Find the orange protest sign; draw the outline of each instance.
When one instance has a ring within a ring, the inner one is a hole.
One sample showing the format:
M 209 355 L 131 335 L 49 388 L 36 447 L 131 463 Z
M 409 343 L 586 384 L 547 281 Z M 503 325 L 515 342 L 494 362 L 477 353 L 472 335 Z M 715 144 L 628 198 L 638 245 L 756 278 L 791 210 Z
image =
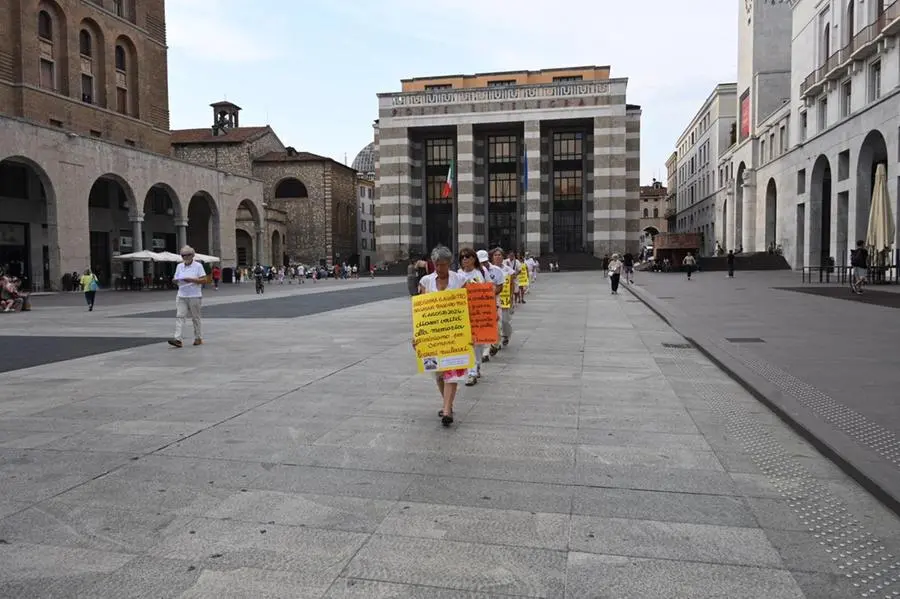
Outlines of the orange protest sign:
M 498 318 L 495 292 L 493 283 L 474 283 L 466 285 L 470 321 L 473 343 L 478 344 L 493 344 L 498 343 Z

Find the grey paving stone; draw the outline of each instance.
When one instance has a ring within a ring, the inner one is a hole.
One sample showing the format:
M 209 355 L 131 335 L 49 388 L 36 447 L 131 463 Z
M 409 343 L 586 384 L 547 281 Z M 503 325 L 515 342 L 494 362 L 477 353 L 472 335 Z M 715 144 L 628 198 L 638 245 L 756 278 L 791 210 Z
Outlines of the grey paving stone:
M 253 481 L 253 487 L 262 490 L 272 490 L 296 493 L 306 493 L 394 500 L 398 499 L 418 476 L 409 474 L 360 470 L 341 468 L 322 468 L 318 467 L 277 465 L 270 468 Z
M 400 502 L 378 527 L 378 534 L 456 541 L 566 550 L 568 541 L 569 517 L 563 514 L 490 509 L 405 502 Z
M 733 480 L 723 471 L 633 466 L 626 467 L 578 464 L 576 468 L 576 484 L 595 487 L 603 487 L 626 488 L 644 490 L 709 494 L 714 495 L 735 495 L 737 491 Z
M 579 444 L 599 446 L 633 447 L 645 449 L 712 451 L 712 447 L 704 436 L 697 434 L 680 434 L 619 430 L 584 428 L 578 431 L 577 440 Z
M 353 532 L 373 532 L 396 504 L 392 501 L 328 495 L 285 493 L 273 491 L 250 490 L 234 493 L 216 506 L 199 514 L 211 518 L 292 526 L 304 526 Z
M 28 508 L 32 504 L 29 502 L 22 502 L 7 500 L 0 500 L 0 519 L 4 518 L 10 515 Z
M 204 599 L 212 597 L 223 599 L 243 599 L 250 597 L 261 599 L 320 599 L 332 582 L 327 576 L 318 576 L 307 571 L 277 571 L 243 567 L 235 570 L 204 568 L 194 584 L 181 595 L 179 599 Z
M 444 505 L 517 510 L 536 512 L 548 512 L 566 514 L 570 512 L 574 487 L 561 485 L 459 477 L 446 477 L 429 475 L 413 481 L 400 500 Z
M 43 449 L 73 452 L 119 452 L 133 454 L 149 453 L 166 446 L 180 438 L 178 435 L 121 434 L 95 430 L 72 434 L 46 444 L 42 446 Z
M 185 561 L 211 569 L 259 568 L 267 570 L 290 571 L 310 573 L 312 581 L 317 585 L 324 585 L 322 593 L 369 537 L 364 534 L 307 528 L 207 519 L 195 519 L 185 523 L 183 528 L 151 549 L 149 555 L 160 558 Z
M 707 470 L 722 470 L 721 464 L 714 452 L 675 448 L 654 448 L 620 447 L 609 445 L 582 445 L 578 447 L 577 462 L 587 468 L 593 465 L 612 466 L 639 466 L 665 468 L 677 468 Z
M 454 590 L 442 589 L 431 586 L 415 586 L 340 577 L 333 584 L 323 599 L 491 599 L 498 596 L 489 594 L 467 592 L 455 589 Z M 504 595 L 504 597 L 516 597 L 512 595 Z
M 565 580 L 565 552 L 537 549 L 526 549 L 492 545 L 374 535 L 350 562 L 343 575 L 350 577 L 481 592 L 502 595 L 522 595 L 533 597 L 560 598 L 564 596 Z
M 781 560 L 763 531 L 757 529 L 649 520 L 637 520 L 583 516 L 573 516 L 571 521 L 570 550 L 579 552 L 725 564 L 782 568 Z
M 53 597 L 53 599 L 139 599 L 180 599 L 197 581 L 204 570 L 188 562 L 184 562 L 139 556 L 111 573 L 82 576 L 61 582 L 53 586 L 50 594 L 40 596 Z
M 568 559 L 566 599 L 619 599 L 623 597 L 682 597 L 694 599 L 761 599 L 804 599 L 803 593 L 789 572 L 777 569 L 700 563 L 670 560 L 657 560 L 570 552 Z
M 76 548 L 57 547 L 28 543 L 0 544 L 0 579 L 6 583 L 26 582 L 31 583 L 37 582 L 51 586 L 56 579 L 85 574 L 110 573 L 127 563 L 133 556 L 122 553 Z
M 609 488 L 578 487 L 575 492 L 572 510 L 573 514 L 618 518 L 655 520 L 667 522 L 676 522 L 741 527 L 756 527 L 756 520 L 743 498 L 720 495 L 707 495 L 695 493 L 678 493 Z

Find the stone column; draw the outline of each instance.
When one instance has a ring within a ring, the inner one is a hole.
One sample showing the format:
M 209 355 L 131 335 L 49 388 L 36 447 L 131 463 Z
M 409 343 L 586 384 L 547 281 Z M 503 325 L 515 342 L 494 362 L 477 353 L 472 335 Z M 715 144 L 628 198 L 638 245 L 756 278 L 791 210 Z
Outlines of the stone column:
M 185 219 L 175 219 L 176 236 L 176 240 L 177 250 L 178 251 L 187 244 L 187 233 L 188 221 Z
M 626 108 L 625 176 L 625 201 L 624 205 L 625 213 L 624 229 L 625 237 L 625 250 L 635 255 L 639 254 L 641 233 L 640 219 L 641 215 L 640 185 L 641 125 L 641 110 L 637 108 Z
M 254 246 L 256 257 L 256 262 L 262 265 L 268 264 L 265 260 L 264 241 L 265 236 L 263 231 L 257 226 L 255 233 L 255 241 Z
M 519 240 L 519 246 L 527 251 L 537 256 L 541 253 L 542 218 L 541 207 L 541 124 L 539 120 L 533 120 L 524 122 L 524 156 L 527 163 L 527 175 L 523 187 L 523 197 L 525 208 L 525 238 Z
M 756 197 L 757 192 L 755 172 L 748 167 L 743 173 L 744 179 L 742 194 L 742 213 L 740 237 L 738 241 L 740 247 L 747 253 L 756 251 L 756 230 L 757 212 L 756 208 L 757 204 Z
M 378 176 L 376 184 L 376 204 L 377 216 L 376 221 L 377 237 L 376 244 L 379 260 L 392 261 L 397 260 L 410 249 L 410 142 L 407 128 L 379 128 L 377 142 L 378 168 Z M 423 211 L 422 219 L 427 218 Z
M 456 229 L 454 238 L 456 242 L 456 247 L 452 248 L 456 253 L 462 246 L 474 247 L 475 242 L 474 169 L 474 149 L 473 126 L 469 124 L 457 125 L 457 153 L 455 190 L 456 210 Z
M 594 191 L 593 213 L 585 216 L 593 219 L 593 239 L 588 241 L 595 256 L 625 252 L 627 244 L 628 198 L 627 181 L 628 177 L 627 160 L 627 122 L 623 107 L 622 113 L 594 118 Z
M 143 251 L 143 215 L 131 215 L 130 220 L 132 224 L 133 252 L 138 252 Z M 144 276 L 144 266 L 143 262 L 135 261 L 133 264 L 133 276 L 139 278 Z

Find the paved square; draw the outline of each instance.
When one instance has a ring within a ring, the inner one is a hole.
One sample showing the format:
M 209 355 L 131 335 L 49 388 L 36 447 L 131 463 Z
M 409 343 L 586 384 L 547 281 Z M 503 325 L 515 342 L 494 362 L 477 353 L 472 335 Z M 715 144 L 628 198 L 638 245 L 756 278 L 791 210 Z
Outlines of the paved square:
M 70 340 L 134 338 L 135 345 L 5 372 L 0 381 L 0 598 L 169 598 L 226 597 L 487 599 L 492 597 L 601 598 L 838 598 L 894 588 L 900 552 L 900 521 L 630 295 L 611 296 L 600 273 L 542 275 L 527 304 L 516 311 L 512 344 L 484 367 L 482 382 L 459 392 L 456 425 L 444 430 L 435 414 L 440 406 L 432 379 L 416 374 L 410 342 L 410 307 L 400 280 L 339 282 L 274 290 L 270 299 L 231 290 L 222 296 L 206 293 L 206 345 L 175 350 L 156 342 L 171 329 L 171 296 L 112 302 L 91 314 L 60 301 L 5 320 L 0 344 L 54 331 Z

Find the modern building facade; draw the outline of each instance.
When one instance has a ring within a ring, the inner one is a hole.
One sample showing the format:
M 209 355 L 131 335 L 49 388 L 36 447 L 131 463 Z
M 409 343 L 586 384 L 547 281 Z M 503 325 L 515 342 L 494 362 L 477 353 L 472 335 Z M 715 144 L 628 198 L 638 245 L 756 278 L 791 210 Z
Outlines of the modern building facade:
M 722 152 L 731 146 L 736 120 L 737 83 L 723 83 L 716 86 L 700 108 L 677 141 L 677 181 L 675 227 L 673 232 L 686 233 L 699 233 L 702 239 L 701 254 L 710 255 L 715 249 L 716 202 L 718 161 Z
M 200 166 L 170 157 L 164 0 L 38 0 L 0 0 L 0 20 L 5 35 L 0 36 L 0 266 L 23 278 L 31 289 L 57 289 L 64 274 L 92 267 L 105 285 L 120 275 L 142 275 L 142 263 L 125 264 L 113 259 L 116 254 L 149 249 L 177 251 L 179 246 L 189 242 L 202 252 L 221 256 L 224 266 L 233 266 L 236 257 L 234 221 L 241 205 L 262 220 L 263 184 L 250 176 L 226 173 L 222 168 Z
M 784 102 L 759 115 L 747 139 L 754 144 L 754 158 L 736 152 L 721 163 L 727 198 L 733 198 L 734 211 L 721 216 L 727 231 L 743 241 L 745 252 L 780 246 L 787 261 L 795 267 L 824 265 L 833 260 L 838 266 L 849 263 L 849 251 L 866 233 L 876 165 L 886 165 L 890 201 L 895 220 L 900 208 L 900 157 L 898 151 L 900 120 L 900 50 L 897 45 L 900 28 L 900 1 L 876 0 L 869 2 L 797 0 L 790 6 L 762 6 L 742 21 L 743 39 L 756 39 L 778 32 L 780 37 L 770 46 L 780 50 L 780 61 L 789 65 Z M 785 19 L 791 27 L 783 32 L 779 19 Z
M 677 223 L 677 198 L 678 176 L 678 154 L 676 150 L 669 157 L 666 162 L 667 182 L 667 194 L 664 217 L 666 218 L 668 231 L 675 232 Z
M 436 245 L 514 248 L 541 255 L 577 253 L 600 255 L 622 250 L 637 251 L 640 239 L 640 108 L 626 103 L 627 79 L 610 79 L 607 66 L 404 79 L 401 92 L 379 94 L 379 120 L 376 127 L 376 229 L 379 258 L 388 262 L 427 252 Z
M 640 247 L 651 246 L 653 238 L 660 233 L 668 232 L 668 225 L 665 215 L 666 200 L 668 196 L 668 190 L 662 183 L 654 179 L 650 185 L 640 187 L 640 194 L 641 216 L 640 222 L 641 234 Z

